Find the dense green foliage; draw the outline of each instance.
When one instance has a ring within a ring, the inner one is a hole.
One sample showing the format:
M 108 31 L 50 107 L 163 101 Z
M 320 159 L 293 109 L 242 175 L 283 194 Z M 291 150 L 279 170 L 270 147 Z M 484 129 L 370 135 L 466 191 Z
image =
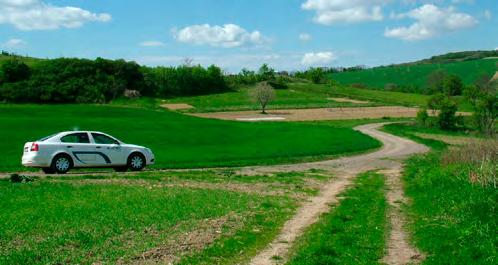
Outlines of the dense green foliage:
M 411 64 L 435 63 L 446 63 L 464 61 L 468 61 L 481 59 L 493 57 L 498 57 L 498 50 L 491 50 L 489 51 L 472 51 L 454 52 L 441 55 L 433 56 L 431 58 L 419 61 Z
M 428 84 L 428 80 L 431 74 L 437 70 L 441 70 L 451 75 L 455 75 L 461 78 L 464 85 L 470 85 L 484 75 L 491 76 L 498 70 L 496 66 L 498 59 L 483 59 L 469 61 L 455 62 L 440 64 L 436 63 L 432 64 L 423 64 L 403 65 L 383 66 L 359 71 L 335 73 L 329 75 L 331 79 L 345 85 L 361 84 L 369 88 L 383 90 L 390 90 L 415 93 L 421 93 L 430 94 L 430 88 Z
M 38 139 L 56 132 L 76 129 L 101 131 L 106 132 L 125 142 L 147 146 L 153 150 L 156 156 L 156 168 L 181 168 L 223 166 L 233 166 L 253 164 L 265 164 L 286 162 L 361 151 L 379 147 L 380 143 L 372 138 L 348 128 L 342 128 L 326 125 L 314 125 L 294 123 L 246 123 L 203 119 L 157 109 L 141 109 L 94 105 L 0 105 L 0 130 L 2 134 L 0 145 L 3 154 L 0 158 L 0 171 L 11 171 L 20 169 L 20 152 L 25 142 Z
M 305 234 L 298 243 L 296 253 L 289 263 L 293 265 L 338 264 L 378 264 L 384 253 L 386 229 L 386 212 L 387 204 L 384 193 L 384 176 L 372 173 L 367 173 L 360 176 L 356 181 L 356 186 L 346 191 L 340 205 L 321 217 L 318 223 L 312 226 Z
M 205 68 L 198 66 L 163 67 L 153 68 L 142 67 L 134 62 L 127 62 L 123 60 L 107 60 L 100 58 L 94 60 L 66 58 L 39 61 L 31 67 L 24 63 L 18 57 L 13 57 L 0 63 L 0 101 L 13 102 L 54 103 L 105 103 L 122 96 L 125 90 L 133 90 L 144 96 L 156 96 L 165 97 L 185 95 L 197 95 L 223 92 L 229 90 L 220 67 L 212 66 Z
M 37 179 L 33 182 L 20 184 L 0 180 L 0 207 L 2 211 L 0 218 L 0 264 L 89 264 L 100 262 L 112 264 L 117 263 L 132 263 L 144 253 L 178 239 L 187 233 L 200 234 L 205 230 L 208 220 L 225 220 L 226 226 L 217 228 L 223 231 L 218 243 L 210 247 L 211 251 L 202 253 L 203 260 L 224 260 L 230 264 L 235 264 L 234 260 L 240 261 L 242 250 L 251 253 L 262 244 L 266 244 L 295 207 L 294 202 L 285 197 L 264 197 L 252 194 L 231 192 L 219 189 L 192 189 L 176 187 L 170 188 L 162 186 L 177 182 L 189 173 L 171 173 L 150 179 L 147 175 L 135 176 L 129 180 L 116 178 L 102 179 L 82 178 Z M 203 172 L 198 178 L 210 179 L 217 176 L 213 173 Z M 165 254 L 180 255 L 181 248 L 174 252 Z M 235 230 L 236 234 L 232 236 L 226 229 Z M 194 264 L 203 262 L 188 262 Z M 207 231 L 203 233 L 215 233 Z
M 294 73 L 294 76 L 298 78 L 306 79 L 316 84 L 324 83 L 327 81 L 326 72 L 324 69 L 320 68 L 311 68 L 305 71 L 299 72 Z

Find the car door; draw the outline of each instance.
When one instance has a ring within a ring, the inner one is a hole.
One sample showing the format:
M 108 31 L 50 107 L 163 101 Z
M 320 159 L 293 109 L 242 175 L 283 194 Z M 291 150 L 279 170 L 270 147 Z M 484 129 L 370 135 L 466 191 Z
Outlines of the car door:
M 99 165 L 122 165 L 126 164 L 124 157 L 124 151 L 119 141 L 109 136 L 99 133 L 91 133 L 95 147 L 98 153 L 96 158 Z
M 73 157 L 74 162 L 75 166 L 80 166 L 82 167 L 95 165 L 96 159 L 96 155 L 90 143 L 90 139 L 88 133 L 81 132 L 83 133 L 74 133 L 68 134 L 60 138 L 60 140 L 63 149 Z

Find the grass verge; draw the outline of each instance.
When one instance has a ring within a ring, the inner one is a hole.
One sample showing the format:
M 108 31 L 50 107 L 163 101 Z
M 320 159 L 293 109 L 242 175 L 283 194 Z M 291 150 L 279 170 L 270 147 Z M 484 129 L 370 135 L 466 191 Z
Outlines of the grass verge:
M 328 213 L 321 216 L 320 221 L 314 225 L 305 233 L 296 247 L 294 256 L 288 264 L 294 265 L 317 264 L 377 264 L 384 254 L 387 217 L 386 213 L 387 203 L 385 197 L 385 185 L 383 176 L 375 173 L 370 172 L 361 175 L 355 181 L 355 186 L 345 192 L 339 206 L 334 208 Z
M 443 164 L 441 158 L 449 152 L 454 152 L 455 150 L 448 151 L 444 143 L 434 140 L 428 140 L 414 136 L 413 133 L 425 131 L 422 129 L 407 125 L 388 125 L 385 130 L 403 136 L 408 136 L 415 140 L 433 147 L 434 151 L 428 154 L 414 157 L 407 161 L 404 176 L 406 194 L 413 202 L 405 208 L 411 222 L 410 227 L 411 233 L 417 247 L 428 255 L 423 264 L 496 264 L 498 260 L 498 238 L 496 233 L 498 209 L 497 205 L 498 197 L 498 190 L 492 185 L 484 185 L 474 180 L 472 172 L 476 172 L 480 170 L 479 166 L 456 161 Z M 495 163 L 494 168 L 495 177 L 497 168 Z

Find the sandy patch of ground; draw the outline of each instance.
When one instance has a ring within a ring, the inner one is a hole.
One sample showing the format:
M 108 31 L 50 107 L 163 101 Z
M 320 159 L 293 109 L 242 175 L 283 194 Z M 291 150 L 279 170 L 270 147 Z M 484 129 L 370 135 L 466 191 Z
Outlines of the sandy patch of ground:
M 330 204 L 338 201 L 338 195 L 346 189 L 351 184 L 353 179 L 356 175 L 365 171 L 383 169 L 400 171 L 402 164 L 402 160 L 414 154 L 428 152 L 428 148 L 413 141 L 392 135 L 378 130 L 384 124 L 368 124 L 357 127 L 356 129 L 383 142 L 383 147 L 378 151 L 366 154 L 326 161 L 287 165 L 269 166 L 249 167 L 241 169 L 241 173 L 254 174 L 277 172 L 302 171 L 312 169 L 319 169 L 334 172 L 335 178 L 324 185 L 319 194 L 303 204 L 298 210 L 295 216 L 285 223 L 280 233 L 273 241 L 270 245 L 259 253 L 252 259 L 251 264 L 255 265 L 276 264 L 283 264 L 288 260 L 289 250 L 295 242 L 309 226 L 315 223 L 321 214 L 330 210 Z M 394 251 L 396 256 L 403 256 L 403 252 L 408 245 L 401 245 L 400 243 L 399 248 L 394 248 L 391 253 Z M 392 189 L 401 189 L 401 186 L 393 186 Z M 416 260 L 410 258 L 414 255 L 409 255 L 411 262 Z M 272 257 L 279 257 L 282 259 L 276 260 Z M 399 231 L 403 231 L 401 227 Z
M 253 121 L 305 121 L 328 120 L 371 119 L 388 117 L 395 118 L 412 118 L 416 116 L 419 109 L 414 107 L 390 106 L 385 106 L 381 107 L 358 107 L 336 108 L 297 109 L 275 110 L 268 111 L 269 114 L 262 114 L 258 111 L 240 111 L 224 112 L 202 113 L 198 113 L 190 114 L 198 117 L 219 119 L 224 120 Z M 459 112 L 459 115 L 469 115 L 471 113 Z
M 161 107 L 171 110 L 175 111 L 178 110 L 184 110 L 193 109 L 194 107 L 188 104 L 180 103 L 176 104 L 161 104 Z
M 366 104 L 370 103 L 369 101 L 353 100 L 355 99 L 345 98 L 337 98 L 333 97 L 335 98 L 327 98 L 328 100 L 332 100 L 332 101 L 348 103 L 361 104 Z

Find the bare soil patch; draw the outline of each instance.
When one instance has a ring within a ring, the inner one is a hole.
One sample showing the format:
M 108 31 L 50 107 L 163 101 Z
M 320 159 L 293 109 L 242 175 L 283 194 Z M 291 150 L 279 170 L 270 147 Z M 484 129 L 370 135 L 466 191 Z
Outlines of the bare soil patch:
M 171 110 L 175 111 L 178 110 L 184 110 L 193 109 L 194 107 L 188 104 L 180 103 L 176 104 L 161 104 L 161 107 Z
M 391 118 L 410 117 L 415 117 L 419 108 L 395 106 L 385 106 L 383 107 L 359 107 L 337 108 L 300 109 L 272 110 L 267 115 L 259 113 L 258 111 L 243 111 L 225 112 L 203 113 L 196 113 L 191 115 L 206 118 L 210 118 L 226 120 L 245 120 L 269 118 L 285 118 L 285 121 L 303 121 L 326 120 L 345 120 L 352 119 L 373 118 L 393 117 Z
M 371 103 L 368 101 L 356 100 L 348 98 L 338 98 L 334 97 L 332 98 L 327 98 L 328 100 L 332 100 L 332 101 L 348 103 L 361 104 L 366 104 Z
M 498 80 L 498 70 L 492 78 L 491 77 L 491 82 Z

